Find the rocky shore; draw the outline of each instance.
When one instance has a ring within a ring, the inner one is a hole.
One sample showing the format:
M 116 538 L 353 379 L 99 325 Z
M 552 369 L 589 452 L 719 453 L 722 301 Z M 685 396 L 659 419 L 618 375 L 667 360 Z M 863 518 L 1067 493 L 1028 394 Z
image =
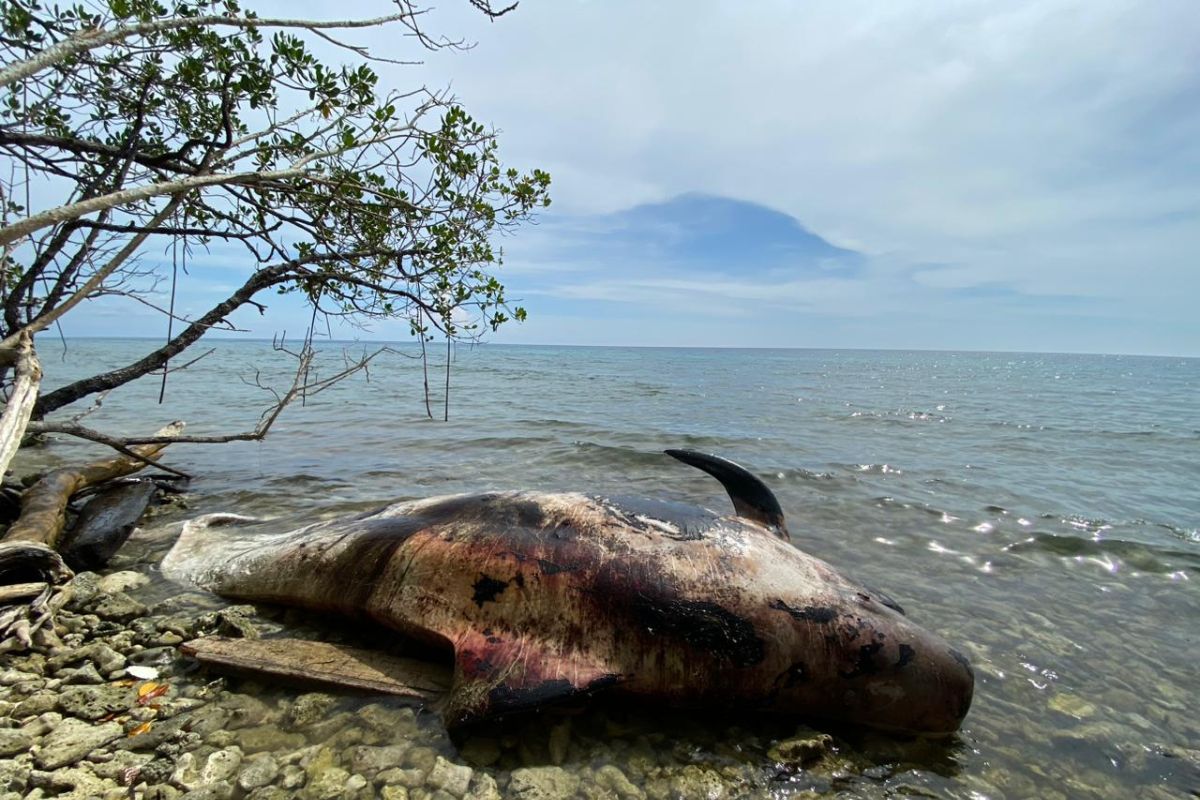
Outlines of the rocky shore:
M 860 766 L 838 758 L 830 735 L 802 728 L 793 735 L 766 739 L 759 733 L 718 727 L 673 738 L 670 726 L 639 725 L 618 713 L 595 709 L 573 715 L 544 715 L 502 723 L 452 742 L 435 715 L 395 700 L 331 694 L 209 674 L 178 654 L 179 643 L 211 633 L 250 638 L 305 629 L 286 612 L 227 605 L 205 595 L 156 592 L 143 572 L 124 571 L 102 576 L 83 572 L 75 578 L 71 599 L 57 617 L 58 643 L 0 657 L 0 800 L 34 800 L 45 797 L 163 800 L 245 800 L 368 798 L 395 800 L 470 800 L 582 798 L 589 800 L 662 800 L 699 797 L 810 796 L 833 790 L 842 778 L 860 776 Z M 309 635 L 354 635 L 313 629 Z

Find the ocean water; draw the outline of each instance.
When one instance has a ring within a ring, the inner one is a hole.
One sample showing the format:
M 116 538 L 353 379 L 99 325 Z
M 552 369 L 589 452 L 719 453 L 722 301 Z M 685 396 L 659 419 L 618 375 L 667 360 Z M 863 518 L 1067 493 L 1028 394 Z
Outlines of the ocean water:
M 735 459 L 762 476 L 780 498 L 796 545 L 895 597 L 918 623 L 937 631 L 971 658 L 978 678 L 974 705 L 960 734 L 942 742 L 903 741 L 855 731 L 833 731 L 841 770 L 812 775 L 780 774 L 765 753 L 780 723 L 650 715 L 602 725 L 579 720 L 566 768 L 591 769 L 637 747 L 653 747 L 659 770 L 729 767 L 730 759 L 760 776 L 751 795 L 789 797 L 802 789 L 848 797 L 1176 797 L 1200 794 L 1200 495 L 1200 359 L 942 352 L 585 348 L 490 346 L 457 349 L 451 374 L 450 420 L 441 422 L 443 352 L 430 352 L 434 422 L 424 414 L 421 364 L 410 344 L 377 359 L 372 369 L 286 410 L 265 442 L 172 447 L 167 461 L 193 475 L 188 508 L 156 519 L 164 538 L 185 516 L 216 511 L 306 519 L 361 509 L 402 498 L 503 488 L 571 489 L 684 499 L 724 511 L 729 503 L 717 482 L 660 454 L 667 447 L 701 449 Z M 84 422 L 111 431 L 147 434 L 171 419 L 186 419 L 192 434 L 249 430 L 272 397 L 259 383 L 286 389 L 293 364 L 267 343 L 214 341 L 212 355 L 169 377 L 163 406 L 150 378 L 112 393 Z M 133 360 L 155 343 L 130 340 L 75 340 L 62 347 L 47 338 L 39 343 L 49 386 Z M 59 440 L 20 462 L 31 468 L 86 458 L 92 446 Z M 324 344 L 316 373 L 328 376 L 369 344 Z M 151 573 L 164 545 L 141 552 L 139 566 Z

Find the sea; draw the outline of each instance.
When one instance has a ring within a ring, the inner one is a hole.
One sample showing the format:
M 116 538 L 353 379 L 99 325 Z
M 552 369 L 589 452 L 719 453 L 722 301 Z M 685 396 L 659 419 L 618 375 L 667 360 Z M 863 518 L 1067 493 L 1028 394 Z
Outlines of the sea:
M 509 488 L 648 495 L 731 511 L 720 484 L 662 454 L 666 448 L 691 448 L 729 457 L 763 477 L 785 510 L 795 546 L 892 595 L 916 622 L 939 633 L 971 658 L 977 677 L 975 701 L 960 733 L 945 740 L 910 740 L 832 727 L 835 769 L 783 770 L 769 756 L 770 744 L 797 723 L 656 711 L 578 720 L 565 768 L 587 770 L 609 761 L 638 776 L 622 759 L 650 747 L 656 769 L 751 775 L 751 784 L 715 784 L 708 796 L 1047 798 L 1200 797 L 1200 359 L 1101 355 L 789 349 L 705 349 L 458 345 L 450 355 L 448 401 L 445 348 L 431 348 L 426 362 L 412 343 L 392 345 L 363 371 L 289 405 L 263 441 L 172 446 L 165 462 L 191 475 L 185 507 L 155 517 L 159 544 L 135 552 L 136 567 L 150 573 L 183 518 L 218 511 L 301 520 L 329 517 L 405 498 Z M 248 432 L 294 379 L 295 358 L 265 341 L 205 340 L 183 355 L 165 382 L 155 375 L 57 414 L 110 433 L 149 434 L 170 420 L 185 419 L 192 435 Z M 38 340 L 48 388 L 133 361 L 158 345 L 148 340 Z M 374 343 L 320 342 L 309 380 L 324 380 L 381 346 Z M 54 436 L 44 448 L 23 455 L 18 469 L 73 463 L 101 449 Z M 451 758 L 461 742 L 444 741 Z

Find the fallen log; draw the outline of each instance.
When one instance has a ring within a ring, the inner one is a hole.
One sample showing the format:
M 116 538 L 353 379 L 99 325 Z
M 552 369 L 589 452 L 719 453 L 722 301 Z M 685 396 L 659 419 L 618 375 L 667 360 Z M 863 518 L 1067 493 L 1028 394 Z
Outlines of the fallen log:
M 414 698 L 428 703 L 440 700 L 448 691 L 451 679 L 450 670 L 432 663 L 338 644 L 298 639 L 237 639 L 212 636 L 189 641 L 179 646 L 182 652 L 205 666 L 216 670 L 261 677 L 265 675 L 291 683 L 323 685 L 364 692 Z
M 0 652 L 31 647 L 37 634 L 51 642 L 56 640 L 52 624 L 57 611 L 70 595 L 69 582 L 74 575 L 56 548 L 65 526 L 68 505 L 72 496 L 82 489 L 138 471 L 152 461 L 171 442 L 164 442 L 136 447 L 117 457 L 77 467 L 62 468 L 46 474 L 22 495 L 20 515 L 0 541 L 0 587 L 43 582 L 47 586 L 30 602 L 25 602 L 26 595 L 13 596 L 10 591 L 0 607 Z M 158 436 L 176 436 L 183 430 L 184 422 L 174 422 L 159 431 Z
M 68 566 L 77 571 L 98 569 L 106 565 L 128 538 L 154 496 L 157 487 L 151 481 L 134 481 L 106 485 L 87 502 L 68 531 L 64 534 L 58 548 Z
M 68 501 L 73 495 L 89 486 L 131 474 L 141 469 L 158 456 L 169 442 L 135 447 L 130 450 L 136 457 L 123 455 L 78 467 L 61 468 L 48 473 L 26 491 L 22 499 L 21 516 L 11 525 L 2 543 L 20 541 L 41 543 L 52 549 L 56 547 L 65 526 Z M 177 421 L 161 429 L 155 436 L 178 436 L 182 431 L 185 423 Z

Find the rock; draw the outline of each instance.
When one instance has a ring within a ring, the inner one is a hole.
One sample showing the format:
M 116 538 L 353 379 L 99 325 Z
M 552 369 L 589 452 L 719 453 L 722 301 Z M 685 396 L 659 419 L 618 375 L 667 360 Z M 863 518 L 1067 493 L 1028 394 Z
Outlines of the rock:
M 136 702 L 130 690 L 121 687 L 88 685 L 86 686 L 73 686 L 63 691 L 59 698 L 59 708 L 63 713 L 86 720 L 96 720 L 120 712 L 129 710 Z
M 208 735 L 215 731 L 226 729 L 229 719 L 229 713 L 222 708 L 214 704 L 209 704 L 196 709 L 187 715 L 186 714 L 188 729 L 203 737 Z
M 31 783 L 36 787 L 52 791 L 59 797 L 85 799 L 100 798 L 111 790 L 119 788 L 115 782 L 98 777 L 89 770 L 81 768 L 71 768 L 31 774 Z
M 340 712 L 306 727 L 305 736 L 312 741 L 326 741 L 330 739 L 342 730 L 356 722 L 356 716 L 348 712 Z
M 143 781 L 142 772 L 144 767 L 151 762 L 153 758 L 152 754 L 136 753 L 128 751 L 117 751 L 110 756 L 106 754 L 105 760 L 101 762 L 96 762 L 96 753 L 90 758 L 92 771 L 98 776 L 125 785 L 133 785 Z M 132 774 L 135 778 L 132 784 L 125 780 L 126 774 Z
M 243 762 L 237 780 L 237 785 L 247 792 L 267 785 L 274 781 L 279 772 L 279 764 L 271 753 L 260 753 L 247 759 Z
M 194 753 L 182 753 L 175 762 L 175 766 L 169 780 L 172 784 L 185 791 L 190 791 L 200 786 L 200 764 Z
M 45 736 L 59 724 L 63 718 L 62 714 L 55 712 L 46 712 L 26 722 L 21 728 L 32 736 L 37 737 Z
M 702 768 L 696 765 L 687 765 L 670 780 L 671 792 L 675 797 L 686 798 L 707 798 L 707 800 L 717 800 L 728 796 L 726 785 L 719 774 L 714 770 Z
M 802 727 L 793 737 L 777 742 L 768 752 L 768 757 L 779 763 L 804 766 L 811 763 L 822 757 L 829 749 L 832 743 L 832 737 L 827 734 L 821 733 Z
M 203 786 L 183 794 L 180 800 L 230 800 L 234 793 L 234 788 L 230 783 L 220 782 Z
M 293 701 L 286 714 L 286 722 L 293 728 L 305 727 L 325 719 L 338 700 L 332 695 L 314 692 L 300 695 Z
M 127 658 L 103 642 L 96 642 L 84 648 L 79 652 L 92 662 L 101 673 L 108 674 L 124 669 Z
M 411 768 L 421 770 L 424 774 L 428 774 L 433 767 L 439 757 L 438 753 L 433 748 L 426 746 L 414 746 L 409 749 L 405 757 L 405 766 Z
M 225 698 L 221 705 L 229 714 L 229 728 L 234 729 L 256 726 L 268 721 L 272 710 L 263 702 L 251 696 L 242 694 L 234 694 Z
M 15 705 L 10 716 L 15 719 L 22 719 L 55 710 L 58 706 L 58 693 L 46 691 L 33 694 Z
M 105 678 L 99 672 L 94 664 L 90 663 L 86 663 L 81 667 L 74 669 L 63 669 L 58 672 L 58 676 L 64 683 L 72 685 L 97 685 L 105 683 Z
M 72 595 L 65 607 L 72 611 L 81 611 L 88 610 L 95 599 L 101 594 L 98 587 L 99 577 L 94 573 L 85 571 L 77 574 L 71 582 Z
M 1075 695 L 1065 692 L 1058 692 L 1052 696 L 1048 703 L 1050 708 L 1061 713 L 1080 719 L 1088 718 L 1094 716 L 1097 710 L 1095 705 Z
M 286 790 L 280 787 L 270 786 L 266 786 L 255 789 L 247 794 L 245 800 L 291 800 L 292 795 Z
M 409 794 L 408 789 L 403 786 L 395 785 L 383 786 L 379 793 L 380 800 L 409 800 Z
M 94 724 L 70 718 L 64 718 L 40 743 L 32 748 L 35 763 L 43 769 L 54 770 L 77 762 L 92 752 L 123 735 L 121 724 L 114 722 Z
M 28 786 L 32 768 L 28 763 L 19 762 L 14 760 L 5 759 L 0 761 L 0 791 L 24 793 Z
M 376 777 L 376 783 L 387 786 L 402 786 L 408 788 L 414 788 L 422 785 L 424 781 L 425 771 L 418 769 L 391 768 L 380 772 Z
M 0 729 L 0 756 L 8 756 L 27 751 L 31 745 L 33 740 L 31 735 L 26 731 L 19 729 Z
M 371 703 L 358 710 L 355 716 L 359 722 L 386 735 L 390 741 L 414 739 L 419 729 L 414 710 L 408 707 L 396 708 L 377 703 Z
M 508 790 L 509 796 L 515 800 L 558 800 L 569 797 L 575 793 L 579 784 L 579 778 L 559 767 L 526 767 L 514 770 L 511 774 Z M 700 797 L 704 795 L 685 794 L 684 797 Z
M 123 592 L 101 595 L 92 608 L 93 612 L 102 618 L 114 620 L 120 622 L 126 622 L 145 615 L 148 611 L 146 606 Z
M 303 791 L 302 796 L 306 800 L 331 800 L 342 797 L 348 788 L 347 783 L 352 775 L 346 770 L 339 767 L 330 767 L 316 772 L 309 771 L 309 779 Z
M 500 742 L 494 738 L 484 737 L 473 737 L 466 741 L 459 750 L 459 755 L 466 761 L 477 767 L 490 766 L 498 760 L 501 754 Z
M 351 769 L 368 777 L 374 777 L 377 773 L 400 765 L 411 746 L 408 743 L 388 746 L 359 746 L 351 748 L 349 752 L 349 758 Z
M 130 570 L 126 570 L 103 576 L 96 581 L 96 588 L 100 594 L 114 594 L 120 592 L 127 592 L 141 587 L 149 583 L 149 578 L 144 574 Z
M 622 800 L 641 800 L 645 796 L 641 789 L 634 785 L 622 771 L 614 765 L 609 764 L 599 768 L 595 774 L 595 783 L 599 786 L 610 791 Z
M 215 752 L 208 756 L 200 772 L 200 779 L 203 784 L 209 784 L 222 782 L 231 783 L 233 778 L 237 773 L 243 759 L 242 751 L 235 745 Z
M 457 798 L 461 798 L 467 792 L 473 772 L 469 766 L 455 764 L 438 755 L 432 768 L 426 778 L 426 784 L 435 789 L 441 789 Z
M 548 741 L 548 747 L 551 763 L 555 765 L 562 765 L 566 760 L 569 747 L 571 729 L 570 720 L 566 719 L 556 724 L 551 728 Z
M 180 793 L 176 788 L 167 784 L 152 784 L 148 786 L 143 795 L 143 800 L 178 800 Z
M 7 686 L 11 686 L 39 676 L 29 674 L 23 671 L 11 669 L 0 670 L 0 685 Z
M 283 788 L 291 790 L 299 788 L 305 784 L 307 776 L 305 771 L 301 768 L 295 765 L 287 765 L 282 768 L 280 776 L 279 783 Z
M 494 778 L 486 773 L 476 772 L 472 779 L 470 788 L 465 796 L 464 800 L 504 800 Z
M 237 739 L 244 752 L 250 753 L 273 750 L 278 751 L 292 751 L 303 747 L 309 741 L 301 734 L 282 731 L 273 725 L 261 725 L 243 729 L 238 734 Z

